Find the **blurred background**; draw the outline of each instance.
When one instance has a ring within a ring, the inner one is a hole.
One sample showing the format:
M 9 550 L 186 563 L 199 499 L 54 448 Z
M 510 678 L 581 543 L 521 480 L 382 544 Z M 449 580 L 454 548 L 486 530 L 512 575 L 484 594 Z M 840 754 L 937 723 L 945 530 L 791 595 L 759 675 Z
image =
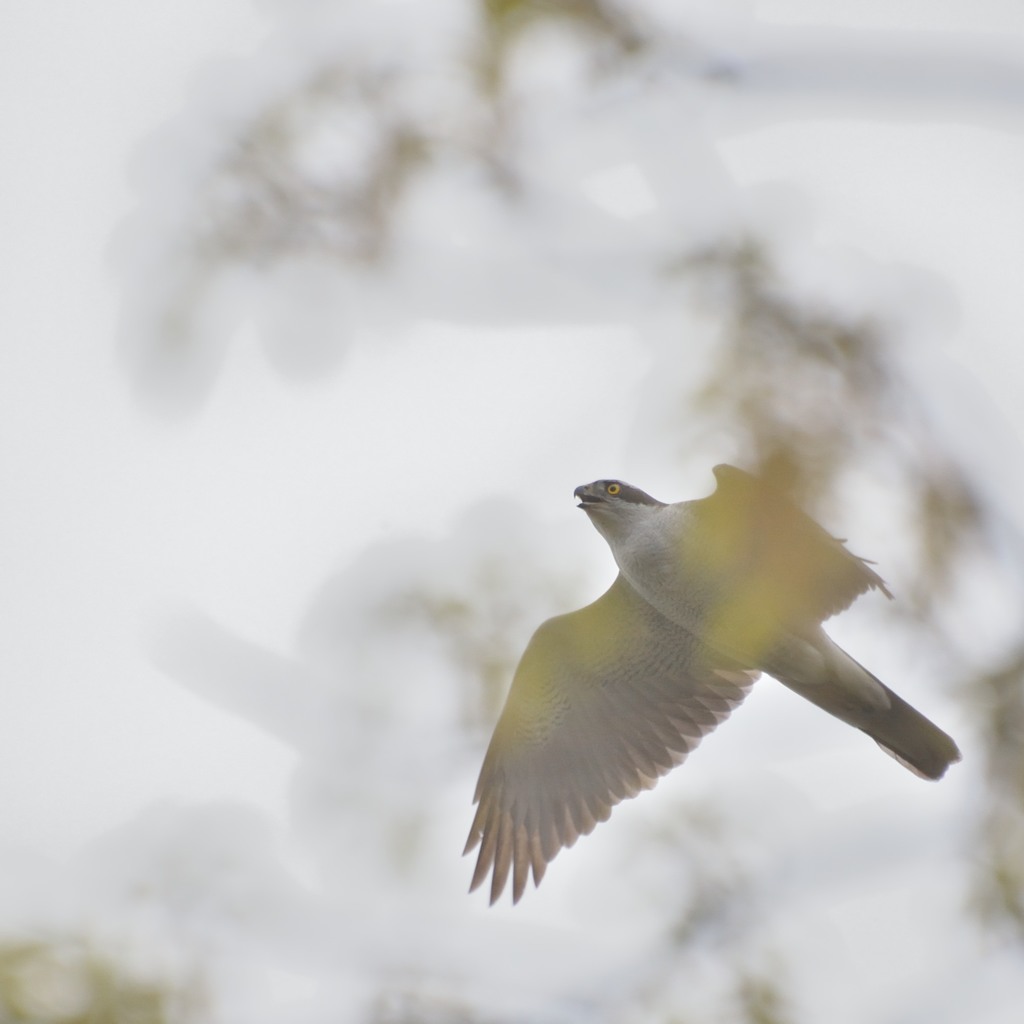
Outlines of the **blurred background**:
M 1024 9 L 1010 0 L 867 0 L 851 7 L 798 0 L 240 0 L 73 4 L 8 0 L 0 19 L 2 269 L 3 643 L 0 647 L 0 1019 L 18 1021 L 442 1024 L 480 1022 L 1016 1024 L 1024 998 L 1024 338 Z M 597 477 L 623 477 L 668 502 L 706 495 L 721 460 L 777 474 L 828 529 L 875 562 L 897 599 L 871 595 L 828 627 L 833 638 L 957 739 L 965 759 L 937 786 L 915 779 L 868 741 L 767 679 L 686 764 L 559 859 L 516 908 L 465 892 L 473 865 L 461 859 L 477 770 L 520 651 L 541 620 L 595 599 L 615 574 L 607 546 L 573 506 L 572 488 Z

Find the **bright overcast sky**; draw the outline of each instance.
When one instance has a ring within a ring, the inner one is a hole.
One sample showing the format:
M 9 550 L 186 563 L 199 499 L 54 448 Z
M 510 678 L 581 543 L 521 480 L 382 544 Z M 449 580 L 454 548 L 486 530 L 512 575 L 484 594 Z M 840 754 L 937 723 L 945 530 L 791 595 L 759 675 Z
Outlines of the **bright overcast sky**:
M 153 601 L 210 598 L 239 586 L 251 594 L 270 576 L 279 587 L 253 601 L 238 624 L 279 643 L 287 637 L 316 566 L 297 562 L 303 545 L 287 545 L 287 558 L 270 550 L 248 580 L 244 550 L 281 530 L 294 501 L 315 502 L 318 488 L 338 486 L 307 464 L 275 463 L 277 471 L 290 474 L 280 508 L 247 510 L 251 533 L 235 534 L 238 550 L 221 554 L 234 577 L 181 557 L 180 538 L 196 552 L 195 530 L 215 533 L 241 517 L 229 494 L 213 491 L 224 458 L 251 460 L 247 473 L 260 473 L 271 437 L 252 434 L 263 401 L 294 406 L 296 433 L 326 428 L 336 405 L 327 392 L 283 393 L 254 356 L 235 357 L 204 420 L 168 426 L 137 411 L 114 355 L 120 286 L 108 259 L 113 234 L 134 204 L 133 175 L 143 144 L 183 108 L 212 65 L 256 51 L 273 19 L 244 2 L 37 4 L 13 0 L 5 6 L 0 85 L 4 126 L 1 174 L 4 362 L 0 408 L 5 479 L 3 609 L 12 637 L 1 654 L 11 705 L 0 723 L 8 770 L 2 774 L 8 836 L 55 851 L 108 825 L 155 796 L 228 794 L 279 801 L 289 758 L 269 741 L 228 715 L 217 717 L 156 675 L 141 684 L 137 640 Z M 1024 136 L 999 127 L 968 126 L 933 116 L 918 124 L 798 121 L 721 137 L 720 154 L 739 185 L 792 188 L 795 227 L 828 247 L 850 246 L 887 261 L 903 261 L 958 283 L 937 314 L 960 325 L 948 333 L 947 357 L 969 368 L 975 386 L 1020 428 L 1024 348 L 1019 343 L 1018 279 L 1024 224 Z M 1020 37 L 1024 16 L 1016 3 L 865 3 L 830 11 L 837 27 L 969 31 L 978 25 Z M 586 388 L 562 388 L 563 375 L 580 371 L 572 346 L 532 376 L 530 412 L 564 415 L 586 400 Z M 940 207 L 954 207 L 964 193 L 986 197 L 969 237 L 918 215 L 906 198 L 924 190 Z M 405 352 L 361 359 L 368 395 L 384 374 L 419 382 L 437 360 Z M 495 371 L 509 380 L 508 406 L 471 405 L 446 410 L 452 422 L 508 419 L 523 398 L 511 360 Z M 591 387 L 621 379 L 631 362 L 628 343 L 610 338 L 604 360 L 589 359 Z M 764 21 L 789 27 L 822 17 L 821 4 L 777 1 L 756 6 Z M 406 416 L 430 416 L 430 392 L 410 387 Z M 169 509 L 183 530 L 177 539 L 153 534 Z M 153 450 L 175 467 L 157 478 L 145 474 Z M 147 510 L 150 521 L 124 521 L 128 507 Z M 448 513 L 437 505 L 428 526 L 439 529 Z M 305 552 L 312 561 L 322 549 L 312 542 Z M 872 154 L 885 151 L 884 176 Z M 951 138 L 960 157 L 948 161 Z M 454 491 L 450 508 L 468 495 Z M 204 445 L 188 443 L 202 429 Z
M 115 350 L 122 281 L 110 255 L 115 235 L 138 201 L 137 181 L 145 147 L 233 57 L 252 58 L 288 5 L 234 0 L 158 3 L 6 0 L 0 20 L 0 209 L 3 300 L 0 304 L 0 459 L 6 488 L 0 533 L 3 711 L 0 715 L 0 842 L 61 859 L 160 798 L 249 800 L 284 823 L 294 754 L 280 741 L 181 688 L 150 665 L 145 646 L 148 632 L 164 607 L 191 603 L 272 650 L 285 651 L 328 557 L 337 568 L 367 542 L 415 528 L 440 537 L 462 505 L 486 494 L 514 492 L 550 452 L 544 440 L 562 429 L 579 461 L 538 471 L 537 515 L 561 513 L 576 482 L 607 474 L 596 453 L 621 466 L 629 445 L 610 419 L 594 417 L 595 397 L 632 387 L 646 370 L 642 346 L 625 330 L 562 335 L 556 350 L 541 331 L 523 335 L 520 350 L 423 323 L 410 346 L 353 349 L 346 372 L 324 384 L 284 385 L 252 348 L 233 348 L 208 404 L 193 417 L 167 421 L 139 406 Z M 1024 118 L 964 123 L 935 111 L 901 122 L 809 114 L 762 128 L 725 113 L 713 127 L 719 159 L 765 221 L 790 219 L 790 232 L 828 252 L 910 269 L 933 302 L 909 334 L 943 333 L 936 395 L 963 373 L 962 397 L 1019 439 L 1024 425 L 1024 362 L 1019 303 L 1024 234 Z M 932 0 L 825 5 L 807 0 L 724 5 L 707 21 L 725 26 L 748 10 L 780 29 L 814 25 L 827 12 L 832 28 L 931 31 L 969 40 L 978 27 L 1024 47 L 1024 7 L 1013 0 Z M 372 455 L 359 465 L 332 465 L 332 439 L 373 420 L 378 445 L 418 443 L 387 434 L 390 424 L 423 423 L 411 478 L 399 479 Z M 580 184 L 585 194 L 628 217 L 643 216 L 652 199 L 629 167 L 613 166 L 607 175 Z M 335 509 L 369 493 L 373 503 L 342 528 Z M 964 233 L 960 206 L 965 196 L 982 197 Z M 444 454 L 463 445 L 457 480 Z M 390 410 L 376 408 L 383 392 L 402 396 Z M 267 473 L 281 484 L 272 495 L 258 489 Z M 947 221 L 919 210 L 949 209 Z

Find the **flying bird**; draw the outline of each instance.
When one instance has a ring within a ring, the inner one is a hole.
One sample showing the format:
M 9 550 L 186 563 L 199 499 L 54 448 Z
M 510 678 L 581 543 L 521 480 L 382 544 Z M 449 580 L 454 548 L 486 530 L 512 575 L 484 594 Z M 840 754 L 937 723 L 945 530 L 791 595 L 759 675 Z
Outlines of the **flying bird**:
M 667 504 L 620 480 L 601 480 L 575 488 L 579 504 L 610 547 L 620 573 L 605 594 L 583 609 L 546 620 L 534 633 L 520 661 L 482 765 L 474 800 L 477 808 L 464 853 L 480 847 L 470 891 L 477 889 L 491 873 L 490 902 L 495 903 L 512 875 L 512 902 L 520 900 L 531 872 L 537 886 L 554 856 L 608 818 L 615 804 L 653 786 L 738 706 L 762 671 L 842 721 L 863 731 L 908 769 L 923 778 L 937 780 L 961 755 L 954 741 L 831 641 L 820 625 L 870 589 L 892 597 L 880 576 L 766 481 L 726 464 L 715 466 L 716 490 L 705 499 Z

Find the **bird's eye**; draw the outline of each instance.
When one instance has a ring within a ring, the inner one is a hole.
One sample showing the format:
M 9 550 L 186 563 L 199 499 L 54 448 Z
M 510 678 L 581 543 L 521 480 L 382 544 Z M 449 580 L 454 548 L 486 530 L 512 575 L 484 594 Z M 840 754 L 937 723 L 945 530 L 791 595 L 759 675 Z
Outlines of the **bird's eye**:
M 609 495 L 614 496 L 619 494 L 621 490 L 621 486 L 617 483 L 611 483 L 607 485 L 606 490 Z

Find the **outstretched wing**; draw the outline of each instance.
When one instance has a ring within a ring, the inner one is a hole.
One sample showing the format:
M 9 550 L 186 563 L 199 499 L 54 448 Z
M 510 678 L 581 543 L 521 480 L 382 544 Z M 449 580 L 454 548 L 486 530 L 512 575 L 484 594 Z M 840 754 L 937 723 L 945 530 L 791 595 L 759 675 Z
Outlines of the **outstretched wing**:
M 559 850 L 607 819 L 614 804 L 651 786 L 682 759 L 741 702 L 756 676 L 708 650 L 697 638 L 658 614 L 620 576 L 600 599 L 578 611 L 548 620 L 538 628 L 523 654 L 483 763 L 475 795 L 478 807 L 464 852 L 480 847 L 471 892 L 493 871 L 490 898 L 495 903 L 512 872 L 514 903 L 520 899 L 531 871 L 536 885 Z
M 762 581 L 781 617 L 793 623 L 820 622 L 845 609 L 861 594 L 876 588 L 888 597 L 892 596 L 881 577 L 861 558 L 851 553 L 842 542 L 829 534 L 772 484 L 727 464 L 714 467 L 717 488 L 710 497 L 694 503 L 723 557 L 755 590 Z

